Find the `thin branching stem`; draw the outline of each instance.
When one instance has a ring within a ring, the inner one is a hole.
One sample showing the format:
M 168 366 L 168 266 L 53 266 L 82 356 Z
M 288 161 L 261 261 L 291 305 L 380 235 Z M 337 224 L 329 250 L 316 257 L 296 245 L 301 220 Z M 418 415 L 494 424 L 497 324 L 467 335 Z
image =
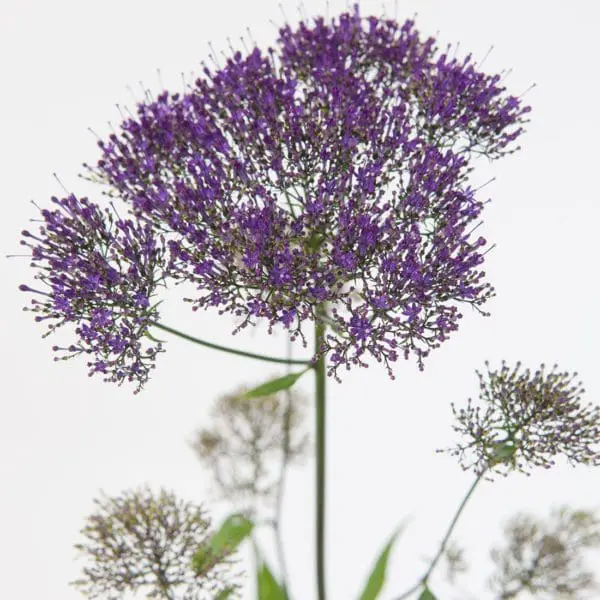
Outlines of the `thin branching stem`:
M 191 342 L 213 349 L 244 357 L 280 364 L 293 365 L 313 365 L 311 360 L 284 358 L 275 357 L 266 355 L 249 352 L 217 344 L 200 339 L 163 324 L 156 321 L 150 321 L 151 325 Z
M 394 600 L 404 600 L 409 597 L 416 591 L 422 587 L 427 585 L 428 580 L 446 549 L 447 544 L 454 529 L 466 505 L 480 481 L 481 481 L 485 473 L 484 469 L 476 478 L 458 507 L 442 541 L 435 556 L 431 562 L 427 570 L 417 583 L 400 595 Z

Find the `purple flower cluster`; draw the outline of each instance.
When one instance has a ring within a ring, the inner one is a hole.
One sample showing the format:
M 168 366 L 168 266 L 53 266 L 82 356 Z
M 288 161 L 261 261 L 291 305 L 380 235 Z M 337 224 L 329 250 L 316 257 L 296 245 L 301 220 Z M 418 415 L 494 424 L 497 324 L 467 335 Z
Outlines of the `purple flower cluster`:
M 505 93 L 498 76 L 480 74 L 469 57 L 461 62 L 437 52 L 433 39 L 421 40 L 411 20 L 401 26 L 394 21 L 360 17 L 357 7 L 327 24 L 320 17 L 314 23 L 282 28 L 275 49 L 236 52 L 221 69 L 207 68 L 186 95 L 163 93 L 156 100 L 138 105 L 138 116 L 122 123 L 120 131 L 101 144 L 103 157 L 90 171 L 109 186 L 109 194 L 127 202 L 144 232 L 164 235 L 169 255 L 168 277 L 196 285 L 193 309 L 213 307 L 241 318 L 241 328 L 261 320 L 283 327 L 306 343 L 304 325 L 325 313 L 327 334 L 320 351 L 328 355 L 331 375 L 341 366 L 364 365 L 367 354 L 384 363 L 391 376 L 391 362 L 415 354 L 419 363 L 458 327 L 461 303 L 479 307 L 494 294 L 481 269 L 487 241 L 472 234 L 483 207 L 467 182 L 473 152 L 495 158 L 511 151 L 510 144 L 520 134 L 529 108 Z
M 460 152 L 477 152 L 496 158 L 512 150 L 506 149 L 523 131 L 524 116 L 531 108 L 522 104 L 518 98 L 504 95 L 505 88 L 500 85 L 500 75 L 489 76 L 479 71 L 470 54 L 461 61 L 449 56 L 450 47 L 443 53 L 438 53 L 433 38 L 421 40 L 412 20 L 408 20 L 401 26 L 393 20 L 381 20 L 375 17 L 361 19 L 357 5 L 353 14 L 344 14 L 329 27 L 321 17 L 311 28 L 302 22 L 296 32 L 287 26 L 280 31 L 281 61 L 292 76 L 321 90 L 327 85 L 329 93 L 339 86 L 340 80 L 368 81 L 375 88 L 379 104 L 385 103 L 388 110 L 400 101 L 410 115 L 415 135 L 439 146 L 451 147 Z
M 58 360 L 84 353 L 92 356 L 89 366 L 91 375 L 98 372 L 106 375 L 106 380 L 120 383 L 125 380 L 137 381 L 140 387 L 147 381 L 156 354 L 161 351 L 160 343 L 152 343 L 146 336 L 150 320 L 157 317 L 156 306 L 151 306 L 151 299 L 163 277 L 165 251 L 149 225 L 136 224 L 132 221 L 117 219 L 110 209 L 102 210 L 84 198 L 78 199 L 72 195 L 64 199 L 53 198 L 57 210 L 42 210 L 43 223 L 38 235 L 23 230 L 24 244 L 31 248 L 32 266 L 38 269 L 37 280 L 43 284 L 39 290 L 22 284 L 21 290 L 35 293 L 31 310 L 37 313 L 36 321 L 49 321 L 48 334 L 68 323 L 75 323 L 78 342 L 67 347 L 54 346 Z

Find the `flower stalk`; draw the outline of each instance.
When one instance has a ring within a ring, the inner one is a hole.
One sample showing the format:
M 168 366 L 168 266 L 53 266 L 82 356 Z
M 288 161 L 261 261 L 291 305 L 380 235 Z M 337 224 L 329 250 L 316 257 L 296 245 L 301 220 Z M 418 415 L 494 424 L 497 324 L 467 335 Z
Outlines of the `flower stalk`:
M 312 361 L 308 360 L 276 357 L 244 351 L 237 349 L 217 344 L 204 340 L 195 337 L 155 321 L 151 321 L 151 324 L 157 328 L 202 346 L 240 356 L 273 363 L 290 365 L 294 364 L 301 365 L 311 365 Z
M 433 572 L 445 551 L 450 538 L 457 523 L 469 500 L 473 494 L 476 488 L 484 476 L 485 470 L 479 473 L 464 497 L 457 509 L 436 554 L 430 564 L 427 570 L 417 583 L 394 600 L 404 600 L 420 588 L 427 585 L 429 578 Z
M 318 357 L 314 365 L 315 375 L 316 428 L 316 552 L 318 600 L 326 600 L 325 556 L 325 497 L 326 423 L 326 375 L 325 356 L 321 351 L 325 338 L 326 326 L 322 317 L 326 316 L 325 306 L 321 305 L 317 311 L 317 319 L 315 323 L 315 353 Z
M 282 516 L 286 474 L 287 467 L 289 463 L 290 451 L 290 433 L 293 406 L 292 405 L 293 400 L 291 390 L 288 388 L 285 392 L 285 406 L 282 448 L 283 454 L 277 488 L 276 503 L 276 512 L 273 525 L 274 527 L 275 541 L 280 570 L 281 584 L 283 595 L 283 600 L 289 600 L 288 584 L 289 578 L 286 562 L 282 534 Z M 292 352 L 292 343 L 288 339 L 287 346 L 287 358 L 291 360 Z M 290 366 L 288 363 L 287 373 L 290 374 Z

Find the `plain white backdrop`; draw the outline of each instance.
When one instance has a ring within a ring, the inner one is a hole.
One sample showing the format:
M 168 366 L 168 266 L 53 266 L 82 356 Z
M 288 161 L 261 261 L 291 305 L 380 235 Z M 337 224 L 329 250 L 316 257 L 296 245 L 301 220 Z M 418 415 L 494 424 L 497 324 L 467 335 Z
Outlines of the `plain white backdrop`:
M 525 98 L 534 107 L 521 152 L 491 165 L 478 162 L 474 182 L 497 178 L 479 193 L 494 200 L 484 213 L 484 235 L 497 244 L 487 261 L 487 275 L 498 291 L 487 319 L 467 309 L 460 330 L 430 357 L 422 374 L 411 361 L 398 363 L 395 383 L 377 366 L 348 373 L 342 385 L 329 381 L 328 418 L 327 575 L 331 600 L 355 599 L 376 554 L 399 521 L 410 515 L 410 524 L 393 553 L 384 599 L 391 600 L 419 577 L 472 478 L 450 458 L 433 451 L 452 444 L 450 401 L 460 402 L 477 392 L 474 371 L 488 358 L 496 366 L 503 359 L 536 367 L 541 361 L 580 373 L 590 401 L 599 402 L 598 341 L 600 335 L 598 249 L 598 138 L 600 133 L 598 68 L 600 5 L 589 0 L 557 1 L 399 0 L 396 13 L 401 21 L 414 15 L 423 34 L 438 34 L 440 46 L 460 41 L 460 53 L 469 51 L 481 59 L 493 44 L 494 49 L 484 64 L 488 72 L 513 69 L 505 84 L 518 95 L 537 83 Z M 80 595 L 66 584 L 79 574 L 72 546 L 100 488 L 111 494 L 145 483 L 171 488 L 190 501 L 207 500 L 209 480 L 186 442 L 201 424 L 213 400 L 239 383 L 257 383 L 279 372 L 270 365 L 219 354 L 172 337 L 146 390 L 138 395 L 87 376 L 84 360 L 54 364 L 49 339 L 41 340 L 42 329 L 22 307 L 28 299 L 16 288 L 33 277 L 26 258 L 1 261 L 0 540 L 1 597 L 13 600 L 73 600 Z M 19 253 L 19 233 L 37 213 L 30 199 L 43 206 L 63 191 L 51 175 L 55 170 L 70 191 L 97 199 L 99 191 L 77 178 L 83 161 L 94 162 L 99 154 L 89 127 L 104 137 L 120 119 L 115 103 L 135 107 L 128 84 L 141 99 L 140 83 L 159 92 L 158 67 L 168 88 L 181 89 L 181 72 L 188 78 L 208 55 L 208 41 L 227 52 L 227 36 L 236 41 L 249 27 L 257 44 L 270 45 L 284 19 L 275 0 L 158 1 L 2 0 L 0 7 L 0 163 L 3 211 L 0 221 L 2 254 Z M 481 485 L 456 530 L 456 538 L 465 548 L 473 569 L 463 582 L 473 598 L 484 599 L 489 545 L 500 540 L 500 523 L 519 509 L 543 515 L 562 502 L 581 508 L 600 506 L 600 471 L 560 463 L 555 469 Z M 311 463 L 291 474 L 285 500 L 284 535 L 295 600 L 314 599 L 314 471 Z M 286 341 L 260 328 L 231 340 L 232 320 L 210 313 L 194 314 L 172 294 L 165 306 L 164 322 L 213 341 L 283 355 Z M 451 592 L 435 577 L 431 587 L 441 598 L 467 598 L 466 592 Z M 310 15 L 326 13 L 325 0 L 305 0 L 304 11 Z M 362 14 L 382 14 L 382 3 L 360 1 Z M 296 1 L 283 1 L 288 20 L 299 20 Z M 210 504 L 217 521 L 229 511 L 225 504 Z M 268 534 L 260 537 L 268 556 L 273 557 L 273 542 Z M 331 0 L 331 16 L 345 8 L 344 1 Z M 310 395 L 312 381 L 307 377 L 299 386 Z M 395 4 L 389 0 L 383 8 L 393 17 Z

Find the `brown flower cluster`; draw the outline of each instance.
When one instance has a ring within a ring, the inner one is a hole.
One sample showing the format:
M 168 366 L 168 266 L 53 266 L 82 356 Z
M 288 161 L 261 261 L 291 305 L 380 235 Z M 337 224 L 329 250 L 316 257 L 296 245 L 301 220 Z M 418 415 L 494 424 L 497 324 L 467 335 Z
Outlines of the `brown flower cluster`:
M 80 531 L 86 541 L 75 546 L 87 563 L 83 570 L 83 577 L 71 583 L 89 598 L 103 598 L 107 600 L 122 600 L 127 593 L 143 591 L 147 597 L 168 600 L 194 600 L 233 599 L 238 588 L 235 577 L 227 571 L 233 560 L 228 556 L 216 557 L 201 573 L 191 568 L 191 559 L 197 549 L 212 537 L 211 522 L 203 508 L 181 501 L 174 494 L 162 489 L 158 495 L 146 487 L 137 490 L 127 491 L 118 496 L 95 499 L 96 511 L 87 517 L 85 527 Z
M 498 371 L 491 370 L 486 362 L 486 374 L 477 372 L 480 382 L 480 401 L 477 405 L 469 398 L 466 408 L 457 409 L 452 403 L 452 410 L 456 419 L 453 429 L 462 436 L 463 441 L 449 451 L 452 455 L 457 456 L 464 469 L 472 468 L 479 474 L 491 470 L 504 474 L 513 469 L 526 473 L 534 466 L 548 468 L 553 465 L 555 456 L 564 455 L 571 464 L 579 463 L 594 465 L 600 464 L 600 408 L 590 404 L 584 405 L 581 400 L 584 389 L 574 378 L 578 375 L 557 371 L 556 365 L 548 372 L 543 364 L 534 372 L 521 368 L 521 362 L 511 369 L 504 361 Z
M 218 399 L 213 408 L 211 426 L 198 431 L 191 445 L 200 459 L 211 470 L 220 495 L 238 503 L 238 509 L 255 517 L 259 506 L 263 507 L 276 500 L 282 472 L 288 465 L 303 460 L 309 446 L 309 437 L 304 428 L 306 401 L 295 392 L 290 392 L 249 399 L 242 396 L 247 389 L 243 387 Z
M 490 586 L 497 595 L 498 600 L 509 600 L 520 597 L 524 591 L 538 600 L 590 600 L 599 598 L 600 588 L 594 578 L 594 573 L 586 563 L 586 552 L 600 547 L 600 521 L 591 511 L 573 510 L 564 507 L 554 511 L 548 520 L 544 521 L 525 514 L 517 515 L 509 521 L 505 529 L 506 543 L 504 547 L 493 549 L 491 555 L 496 567 L 496 573 L 489 579 Z

